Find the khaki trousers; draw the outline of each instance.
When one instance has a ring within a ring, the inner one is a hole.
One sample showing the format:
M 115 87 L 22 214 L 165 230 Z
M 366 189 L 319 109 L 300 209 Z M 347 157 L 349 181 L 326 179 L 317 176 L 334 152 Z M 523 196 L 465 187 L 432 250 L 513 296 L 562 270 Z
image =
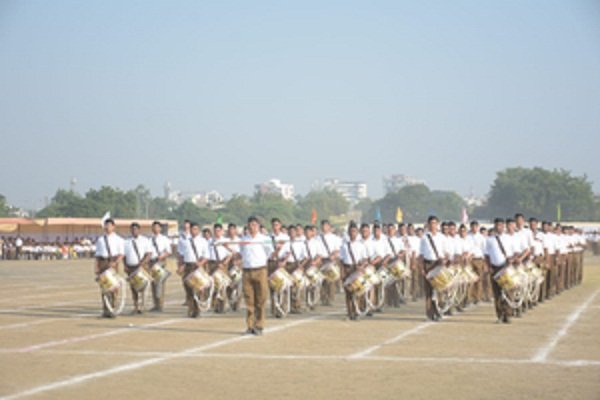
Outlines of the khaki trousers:
M 433 288 L 429 280 L 425 279 L 424 281 L 425 297 L 425 301 L 426 315 L 428 319 L 433 320 L 437 317 L 441 317 L 433 303 L 432 296 L 433 298 Z M 434 269 L 437 265 L 437 263 L 433 261 L 424 260 L 423 264 L 424 268 L 423 275 L 426 276 L 430 270 Z
M 101 274 L 110 267 L 109 266 L 109 260 L 101 260 L 99 263 L 99 274 Z M 101 301 L 103 309 L 103 316 L 110 316 L 111 314 L 104 301 L 104 296 L 101 291 Z M 115 297 L 112 293 L 107 296 L 112 306 L 114 310 L 115 304 Z
M 474 271 L 478 276 L 479 280 L 471 285 L 469 293 L 469 297 L 470 301 L 476 304 L 482 300 L 483 286 L 483 277 L 484 273 L 485 265 L 483 258 L 473 258 L 471 261 L 471 265 Z
M 266 302 L 269 295 L 268 279 L 267 274 L 267 266 L 257 268 L 245 268 L 243 271 L 242 281 L 244 298 L 247 308 L 247 316 L 246 321 L 248 329 L 263 329 L 265 324 L 265 320 Z
M 506 301 L 502 297 L 502 290 L 499 284 L 492 277 L 491 282 L 494 297 L 494 301 L 496 313 L 498 319 L 507 318 L 512 315 L 512 311 L 510 307 Z M 491 274 L 493 276 L 504 267 L 496 267 L 492 266 L 491 269 L 492 269 Z

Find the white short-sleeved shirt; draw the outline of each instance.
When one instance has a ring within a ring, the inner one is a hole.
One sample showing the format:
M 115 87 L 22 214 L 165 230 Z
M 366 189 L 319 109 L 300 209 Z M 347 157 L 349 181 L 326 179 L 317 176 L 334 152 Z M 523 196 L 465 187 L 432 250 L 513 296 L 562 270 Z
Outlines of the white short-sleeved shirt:
M 157 259 L 161 255 L 165 253 L 170 254 L 172 253 L 170 240 L 165 236 L 159 233 L 158 235 L 154 235 L 149 238 L 152 255 L 151 254 L 151 259 Z
M 96 246 L 95 257 L 100 257 L 104 258 L 120 256 L 124 255 L 124 240 L 117 234 L 113 232 L 109 235 L 103 235 L 99 237 L 96 242 Z M 107 242 L 109 248 L 107 248 Z
M 320 257 L 328 257 L 328 254 L 321 240 L 317 237 L 313 237 L 305 242 L 305 246 L 307 249 L 307 256 L 313 259 Z
M 546 249 L 549 255 L 553 255 L 556 254 L 557 250 L 557 240 L 556 235 L 552 232 L 548 232 L 543 234 L 543 245 L 544 249 Z
M 437 261 L 439 255 L 439 259 L 443 259 L 449 252 L 446 237 L 442 233 L 438 232 L 434 235 L 427 231 L 420 241 L 420 248 L 419 253 L 425 260 L 430 261 Z M 435 250 L 431 245 L 429 238 L 432 240 L 435 246 Z M 437 249 L 437 256 L 435 251 Z
M 222 261 L 231 255 L 231 252 L 223 244 L 227 243 L 231 240 L 225 237 L 217 238 L 219 239 L 213 237 L 209 242 L 209 260 L 214 261 Z
M 387 239 L 389 248 L 391 253 L 393 257 L 395 257 L 401 252 L 405 250 L 405 247 L 404 242 L 401 237 L 395 236 L 388 236 Z
M 259 233 L 255 236 L 247 235 L 240 240 L 249 244 L 240 245 L 241 249 L 242 263 L 244 269 L 254 269 L 266 266 L 271 253 L 271 238 L 263 234 Z
M 130 237 L 125 242 L 124 248 L 125 260 L 125 265 L 130 266 L 138 266 L 145 255 L 152 252 L 150 241 L 144 236 L 140 235 L 136 238 Z
M 241 239 L 237 236 L 232 236 L 234 237 L 227 237 L 230 243 L 228 244 L 228 248 L 229 248 L 231 252 L 235 253 L 239 253 L 240 251 L 240 245 L 237 243 L 231 243 L 232 242 L 239 242 L 240 240 Z
M 485 250 L 486 242 L 485 238 L 479 231 L 474 234 L 471 232 L 469 232 L 467 238 L 470 243 L 470 250 L 473 258 L 484 258 Z
M 533 255 L 536 256 L 543 256 L 544 254 L 544 233 L 540 231 L 535 231 L 537 232 L 532 232 L 533 240 Z
M 324 257 L 329 257 L 329 253 L 333 253 L 334 252 L 339 251 L 342 245 L 342 239 L 338 236 L 330 232 L 326 234 L 320 234 L 317 239 L 320 240 L 322 244 L 326 254 Z
M 342 246 L 340 250 L 340 256 L 342 263 L 349 265 L 354 265 L 354 263 L 360 264 L 364 259 L 368 259 L 367 249 L 365 245 L 361 239 L 357 238 L 356 240 L 352 241 L 345 241 Z
M 293 241 L 288 241 L 284 243 L 278 255 L 280 260 L 283 260 L 290 263 L 302 261 L 308 257 L 306 249 L 305 242 L 295 238 Z
M 271 255 L 275 250 L 275 246 L 280 244 L 278 243 L 280 242 L 285 242 L 282 244 L 286 245 L 284 244 L 290 241 L 290 236 L 282 232 L 280 232 L 277 234 L 271 233 L 269 236 L 270 241 L 269 242 L 269 251 Z M 283 245 L 282 245 L 281 249 L 283 249 Z
M 209 259 L 210 255 L 208 241 L 199 234 L 195 237 L 191 237 L 184 241 L 185 245 L 183 257 L 185 263 L 195 263 L 202 259 Z
M 515 253 L 514 241 L 510 234 L 504 233 L 498 236 L 494 235 L 489 236 L 486 241 L 486 253 L 489 258 L 492 265 L 496 267 L 504 266 L 506 263 L 508 258 L 512 257 Z
M 567 235 L 561 233 L 560 235 L 556 235 L 557 248 L 558 252 L 562 255 L 568 254 L 569 253 L 568 244 L 568 239 Z
M 405 245 L 405 249 L 410 251 L 413 255 L 419 255 L 420 253 L 421 239 L 423 239 L 415 235 L 409 235 L 405 236 L 406 240 L 404 243 Z M 406 243 L 408 243 L 408 247 L 407 248 Z
M 185 255 L 185 251 L 187 247 L 187 243 L 190 238 L 191 238 L 191 234 L 187 232 L 182 231 L 179 236 L 177 243 L 177 251 L 179 255 L 183 257 Z
M 374 237 L 370 239 L 371 249 L 372 253 L 369 254 L 370 261 L 378 257 L 385 257 L 392 254 L 392 253 L 388 240 L 387 242 L 387 237 L 383 237 L 383 234 L 378 240 Z

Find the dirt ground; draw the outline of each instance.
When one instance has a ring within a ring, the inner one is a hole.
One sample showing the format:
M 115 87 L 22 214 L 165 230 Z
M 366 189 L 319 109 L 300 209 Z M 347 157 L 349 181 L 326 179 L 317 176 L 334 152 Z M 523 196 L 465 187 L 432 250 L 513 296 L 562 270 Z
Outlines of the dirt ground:
M 342 398 L 481 399 L 511 398 L 516 399 L 600 399 L 600 258 L 587 256 L 584 283 L 537 307 L 509 325 L 496 325 L 492 304 L 482 304 L 435 324 L 425 321 L 423 301 L 408 304 L 357 322 L 346 320 L 340 294 L 334 307 L 319 307 L 316 311 L 268 321 L 268 328 L 263 337 L 244 336 L 244 310 L 223 315 L 207 314 L 198 319 L 185 318 L 185 308 L 181 306 L 184 296 L 180 281 L 174 276 L 168 280 L 166 312 L 132 316 L 130 299 L 123 315 L 113 320 L 99 318 L 101 306 L 98 288 L 92 277 L 92 261 L 0 262 L 0 398 L 81 399 L 140 397 L 144 398 L 205 399 L 237 398 L 334 399 Z

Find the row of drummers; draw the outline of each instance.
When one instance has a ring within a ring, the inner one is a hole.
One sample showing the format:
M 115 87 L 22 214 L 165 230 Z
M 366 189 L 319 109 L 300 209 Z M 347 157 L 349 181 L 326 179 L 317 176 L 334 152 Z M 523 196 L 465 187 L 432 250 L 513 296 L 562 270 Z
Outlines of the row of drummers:
M 489 278 L 496 264 L 490 262 L 488 231 L 473 221 L 469 229 L 451 222 L 432 227 L 437 218 L 431 217 L 426 230 L 402 224 L 349 226 L 343 237 L 338 236 L 327 221 L 322 221 L 320 231 L 313 226 L 284 225 L 275 217 L 271 222 L 271 230 L 262 246 L 268 254 L 268 271 L 272 313 L 277 317 L 301 311 L 305 306 L 313 310 L 319 303 L 331 305 L 343 281 L 345 290 L 348 314 L 351 319 L 383 309 L 384 304 L 396 306 L 408 297 L 416 298 L 425 294 L 427 315 L 433 320 L 441 318 L 440 306 L 443 293 L 452 291 L 456 309 L 460 311 L 468 303 L 489 300 L 494 279 Z M 177 246 L 178 270 L 183 279 L 189 316 L 196 316 L 201 312 L 212 308 L 217 312 L 224 312 L 228 306 L 234 310 L 238 307 L 241 294 L 242 259 L 237 227 L 231 223 L 226 230 L 219 224 L 215 224 L 212 232 L 202 231 L 186 222 Z M 145 287 L 151 287 L 156 311 L 162 309 L 164 302 L 164 287 L 168 272 L 164 267 L 164 260 L 171 254 L 168 239 L 160 234 L 160 226 L 157 222 L 155 234 L 149 239 L 141 236 L 132 224 L 132 237 L 124 242 L 114 233 L 98 238 L 96 257 L 110 259 L 115 254 L 123 253 L 136 311 L 142 312 Z M 580 251 L 586 241 L 575 230 L 544 223 L 544 231 L 539 231 L 537 221 L 532 219 L 527 227 L 523 216 L 518 215 L 509 225 L 510 243 L 505 246 L 523 256 L 520 263 L 546 258 L 547 253 L 556 254 L 556 271 L 552 274 L 550 264 L 543 268 L 546 284 L 539 288 L 541 297 L 549 296 L 567 286 L 567 274 L 559 265 L 568 264 L 575 268 L 576 262 L 563 262 L 559 254 Z M 437 299 L 433 299 L 434 290 L 438 291 Z

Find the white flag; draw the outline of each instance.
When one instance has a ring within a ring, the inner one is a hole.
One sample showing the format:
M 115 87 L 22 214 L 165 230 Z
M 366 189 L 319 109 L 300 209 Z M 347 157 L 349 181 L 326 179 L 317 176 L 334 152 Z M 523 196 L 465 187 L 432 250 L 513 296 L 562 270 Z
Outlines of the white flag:
M 468 222 L 469 217 L 468 216 L 467 210 L 464 206 L 462 209 L 462 224 L 465 224 L 465 226 Z
M 110 213 L 110 211 L 107 211 L 104 215 L 101 220 L 101 226 L 103 227 L 106 221 L 107 220 L 111 218 Z

